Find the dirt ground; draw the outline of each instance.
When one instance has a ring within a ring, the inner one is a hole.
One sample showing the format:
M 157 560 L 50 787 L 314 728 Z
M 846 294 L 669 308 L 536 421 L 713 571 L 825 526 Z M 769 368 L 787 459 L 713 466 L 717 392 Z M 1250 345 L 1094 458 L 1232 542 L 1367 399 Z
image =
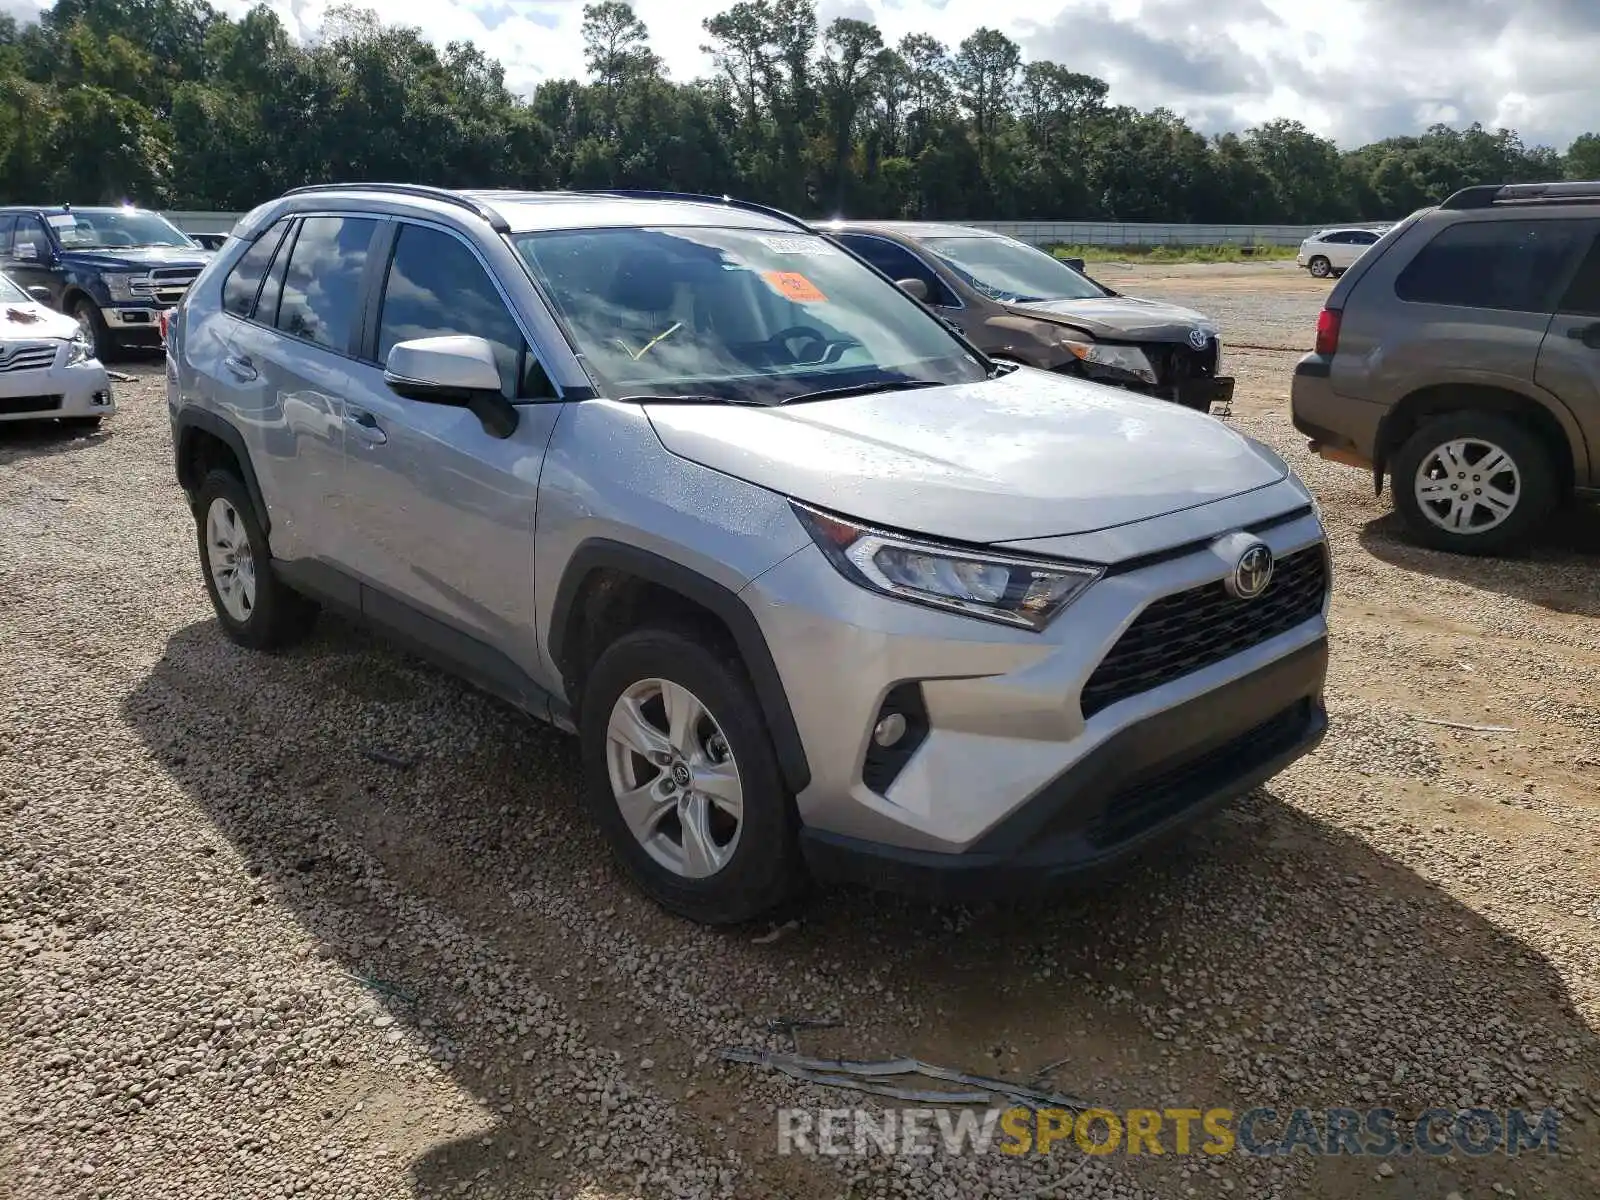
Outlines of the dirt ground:
M 1460 1198 L 1600 1196 L 1600 509 L 1573 510 L 1520 560 L 1469 562 L 1410 547 L 1367 476 L 1311 458 L 1288 422 L 1289 372 L 1328 289 L 1287 264 L 1129 268 L 1103 263 L 1090 273 L 1127 292 L 1176 300 L 1220 318 L 1239 390 L 1232 422 L 1280 450 L 1319 495 L 1335 557 L 1330 735 L 1321 750 L 1112 886 L 1025 909 L 936 910 L 859 892 L 819 897 L 794 929 L 709 932 L 666 916 L 628 890 L 578 811 L 575 745 L 334 620 L 289 655 L 253 657 L 220 637 L 200 583 L 192 525 L 173 481 L 160 366 L 131 364 L 118 415 L 96 436 L 0 429 L 0 1197 L 735 1197 L 928 1196 Z M 1050 1084 L 1108 1109 L 1394 1108 L 1560 1109 L 1559 1153 L 1371 1157 L 1227 1154 L 1085 1156 L 1062 1142 L 1050 1156 L 804 1157 L 778 1153 L 778 1108 L 846 1108 L 857 1098 L 716 1059 L 721 1046 L 789 1047 L 767 1020 L 825 1017 L 838 1025 L 797 1035 L 804 1051 L 857 1058 L 904 1056 Z

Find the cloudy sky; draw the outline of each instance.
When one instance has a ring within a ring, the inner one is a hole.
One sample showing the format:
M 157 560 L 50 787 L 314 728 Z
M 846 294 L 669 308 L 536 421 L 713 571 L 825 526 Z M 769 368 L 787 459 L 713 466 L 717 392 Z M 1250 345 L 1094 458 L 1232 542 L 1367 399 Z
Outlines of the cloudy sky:
M 1438 121 L 1511 126 L 1529 140 L 1565 148 L 1574 135 L 1600 126 L 1600 0 L 1182 0 L 818 0 L 823 23 L 841 14 L 875 21 L 891 42 L 910 31 L 929 31 L 953 46 L 982 22 L 1002 29 L 1021 44 L 1025 57 L 1047 57 L 1110 81 L 1113 101 L 1147 108 L 1166 104 L 1209 132 L 1243 128 L 1274 116 L 1294 117 L 1347 147 Z M 544 78 L 581 72 L 581 0 L 367 0 L 385 20 L 418 26 L 437 41 L 468 37 L 504 63 L 511 84 L 526 91 Z M 701 21 L 732 0 L 633 0 L 674 78 L 689 79 L 708 70 Z M 324 0 L 269 0 L 293 32 L 314 32 L 325 6 Z M 0 0 L 0 7 L 21 14 L 40 7 L 43 0 Z M 251 0 L 212 0 L 225 11 L 243 12 Z

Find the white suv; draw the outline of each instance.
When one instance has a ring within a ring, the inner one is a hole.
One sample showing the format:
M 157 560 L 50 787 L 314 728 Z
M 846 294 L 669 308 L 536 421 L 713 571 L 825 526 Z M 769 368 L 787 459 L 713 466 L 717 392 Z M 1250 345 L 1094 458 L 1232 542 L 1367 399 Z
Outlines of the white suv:
M 1372 245 L 1382 236 L 1382 231 L 1364 227 L 1349 227 L 1323 230 L 1305 239 L 1302 243 L 1296 260 L 1298 265 L 1309 270 L 1312 275 L 1319 278 L 1341 275 Z

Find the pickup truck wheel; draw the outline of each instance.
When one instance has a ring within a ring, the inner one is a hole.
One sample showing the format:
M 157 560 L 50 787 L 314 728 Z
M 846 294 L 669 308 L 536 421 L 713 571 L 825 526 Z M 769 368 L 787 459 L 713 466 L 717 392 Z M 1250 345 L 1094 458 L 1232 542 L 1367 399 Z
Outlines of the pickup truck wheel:
M 102 358 L 110 353 L 112 348 L 112 338 L 98 309 L 89 299 L 80 296 L 71 307 L 71 314 L 77 323 L 88 343 L 91 357 Z
M 1444 414 L 1427 422 L 1406 441 L 1393 460 L 1392 486 L 1395 503 L 1417 540 L 1433 548 L 1462 554 L 1494 554 L 1525 543 L 1556 507 L 1559 497 L 1550 455 L 1541 441 L 1523 426 L 1500 414 L 1468 410 Z
M 590 812 L 626 871 L 641 890 L 668 910 L 709 925 L 735 924 L 760 916 L 798 895 L 805 879 L 798 847 L 797 824 L 757 698 L 738 659 L 687 629 L 645 628 L 621 637 L 600 655 L 585 684 L 579 725 Z
M 198 492 L 194 509 L 201 564 L 206 585 L 219 621 L 228 637 L 244 647 L 259 650 L 280 649 L 301 640 L 310 632 L 317 614 L 317 606 L 282 583 L 274 572 L 266 538 L 257 521 L 246 488 L 233 472 L 219 468 L 208 472 Z
M 1318 278 L 1326 278 L 1334 274 L 1330 260 L 1326 256 L 1316 255 L 1309 260 L 1308 268 L 1311 275 Z

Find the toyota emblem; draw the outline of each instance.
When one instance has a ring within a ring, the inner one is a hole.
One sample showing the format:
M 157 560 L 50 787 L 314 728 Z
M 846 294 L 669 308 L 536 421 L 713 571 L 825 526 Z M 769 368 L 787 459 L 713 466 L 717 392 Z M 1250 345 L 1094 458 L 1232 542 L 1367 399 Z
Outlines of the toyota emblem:
M 1205 330 L 1197 328 L 1189 331 L 1187 338 L 1190 345 L 1195 351 L 1203 351 L 1207 346 L 1210 340 L 1210 336 Z
M 1274 569 L 1274 557 L 1269 547 L 1258 542 L 1243 550 L 1227 583 L 1227 589 L 1234 597 L 1245 600 L 1255 599 L 1265 591 L 1271 580 Z

